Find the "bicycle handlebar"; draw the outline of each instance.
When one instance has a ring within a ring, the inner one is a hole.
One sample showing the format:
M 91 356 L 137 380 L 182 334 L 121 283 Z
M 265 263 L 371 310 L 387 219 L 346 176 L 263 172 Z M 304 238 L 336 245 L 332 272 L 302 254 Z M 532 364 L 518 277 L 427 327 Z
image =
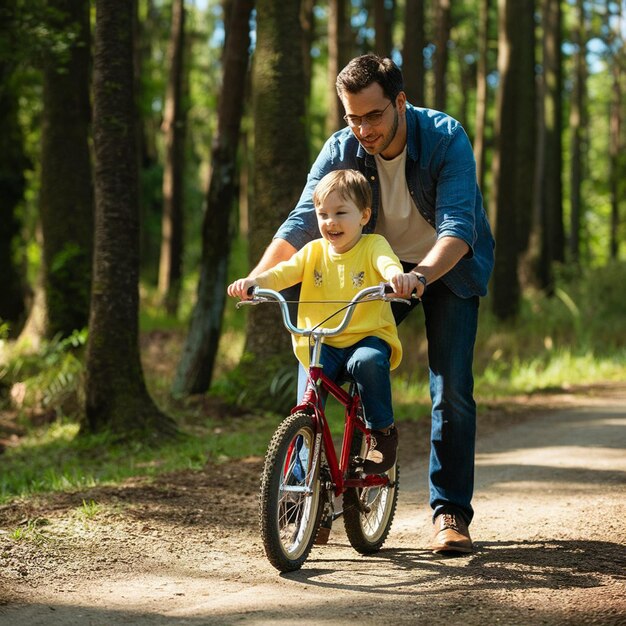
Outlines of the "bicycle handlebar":
M 391 302 L 395 301 L 410 304 L 410 300 L 394 297 L 387 297 L 386 294 L 393 293 L 391 285 L 387 283 L 381 283 L 377 286 L 367 287 L 361 290 L 347 303 L 347 310 L 341 323 L 333 328 L 300 329 L 293 325 L 290 320 L 287 302 L 280 293 L 270 289 L 264 289 L 257 286 L 251 288 L 249 293 L 254 297 L 250 300 L 242 300 L 237 303 L 237 308 L 244 305 L 255 305 L 272 300 L 276 301 L 280 306 L 283 322 L 288 331 L 295 335 L 307 337 L 312 335 L 329 337 L 337 335 L 344 331 L 351 319 L 356 305 L 360 302 L 382 300 Z

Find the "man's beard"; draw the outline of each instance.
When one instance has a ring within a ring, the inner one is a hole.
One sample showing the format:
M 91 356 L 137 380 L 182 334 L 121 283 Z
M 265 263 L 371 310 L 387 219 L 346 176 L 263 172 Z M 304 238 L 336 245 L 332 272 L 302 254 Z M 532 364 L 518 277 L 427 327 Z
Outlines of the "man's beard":
M 375 151 L 371 152 L 364 145 L 364 149 L 370 154 L 382 154 L 386 150 L 393 141 L 397 133 L 399 125 L 399 117 L 398 112 L 394 107 L 394 121 L 389 133 L 385 136 L 384 141 L 381 148 L 376 148 Z

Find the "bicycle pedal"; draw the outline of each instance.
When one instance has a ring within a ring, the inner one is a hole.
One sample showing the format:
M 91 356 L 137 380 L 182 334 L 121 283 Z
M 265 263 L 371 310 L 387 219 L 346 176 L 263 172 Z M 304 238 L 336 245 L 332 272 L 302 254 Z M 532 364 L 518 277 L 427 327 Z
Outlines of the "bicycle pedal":
M 332 519 L 323 520 L 318 530 L 315 541 L 315 545 L 325 545 L 328 543 L 329 537 L 332 527 Z

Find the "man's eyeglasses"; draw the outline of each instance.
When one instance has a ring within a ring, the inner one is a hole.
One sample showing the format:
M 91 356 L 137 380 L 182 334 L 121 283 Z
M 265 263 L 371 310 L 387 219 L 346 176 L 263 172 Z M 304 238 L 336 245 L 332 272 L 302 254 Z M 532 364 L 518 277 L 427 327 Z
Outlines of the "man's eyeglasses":
M 371 126 L 378 126 L 382 121 L 383 115 L 386 110 L 392 103 L 391 100 L 388 105 L 382 111 L 375 111 L 362 116 L 352 115 L 347 115 L 343 116 L 344 121 L 351 127 L 359 127 L 366 123 Z

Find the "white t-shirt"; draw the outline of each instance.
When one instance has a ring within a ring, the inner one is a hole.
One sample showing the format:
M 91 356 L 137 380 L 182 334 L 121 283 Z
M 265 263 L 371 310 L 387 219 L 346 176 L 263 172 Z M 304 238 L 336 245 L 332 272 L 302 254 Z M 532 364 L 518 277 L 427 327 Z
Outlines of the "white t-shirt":
M 396 255 L 403 261 L 418 264 L 435 243 L 437 238 L 435 229 L 425 220 L 417 209 L 408 189 L 405 172 L 407 151 L 405 146 L 403 152 L 395 158 L 387 160 L 378 155 L 375 156 L 379 178 L 381 195 L 375 232 L 384 236 L 389 242 Z

